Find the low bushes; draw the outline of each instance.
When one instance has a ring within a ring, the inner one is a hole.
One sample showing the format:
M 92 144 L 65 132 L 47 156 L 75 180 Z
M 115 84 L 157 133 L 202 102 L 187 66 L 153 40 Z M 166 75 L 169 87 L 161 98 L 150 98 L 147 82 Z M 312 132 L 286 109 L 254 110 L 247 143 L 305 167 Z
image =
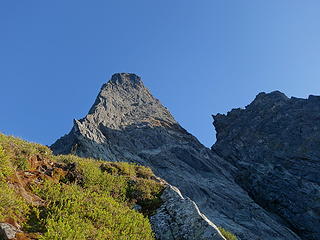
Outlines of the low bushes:
M 228 240 L 238 240 L 238 238 L 232 233 L 221 227 L 218 227 L 219 230 L 224 237 Z
M 29 143 L 17 138 L 6 136 L 0 133 L 0 221 L 6 221 L 14 218 L 23 228 L 25 235 L 32 234 L 33 238 L 45 240 L 76 239 L 81 240 L 90 239 L 145 240 L 154 239 L 148 217 L 160 203 L 160 195 L 164 187 L 155 180 L 152 172 L 149 168 L 127 163 L 98 161 L 91 159 L 85 159 L 70 155 L 53 156 L 48 148 L 39 144 Z M 42 200 L 40 205 L 24 198 L 23 191 Z M 141 213 L 132 209 L 138 203 L 142 208 Z

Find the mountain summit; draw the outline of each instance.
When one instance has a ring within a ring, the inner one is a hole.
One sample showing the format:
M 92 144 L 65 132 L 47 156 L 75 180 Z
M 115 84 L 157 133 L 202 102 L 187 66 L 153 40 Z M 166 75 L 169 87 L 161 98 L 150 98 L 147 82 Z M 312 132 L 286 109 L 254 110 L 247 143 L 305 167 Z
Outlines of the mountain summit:
M 151 94 L 136 74 L 119 73 L 113 75 L 110 81 L 102 86 L 101 90 L 89 112 L 83 119 L 74 120 L 74 126 L 69 133 L 55 142 L 51 147 L 55 154 L 61 154 L 72 153 L 84 157 L 90 157 L 112 161 L 123 161 L 132 162 L 151 167 L 155 174 L 180 189 L 181 193 L 196 202 L 200 209 L 212 222 L 229 230 L 234 233 L 241 239 L 284 239 L 291 240 L 300 238 L 289 229 L 283 222 L 277 221 L 276 217 L 262 208 L 248 195 L 246 191 L 235 182 L 232 172 L 236 169 L 230 162 L 225 160 L 209 149 L 203 146 L 200 142 L 177 123 L 167 109 L 155 98 Z
M 74 126 L 70 133 L 56 142 L 51 147 L 56 154 L 67 153 L 74 151 L 79 155 L 87 156 L 88 154 L 92 157 L 104 159 L 115 160 L 112 153 L 104 148 L 99 147 L 93 151 L 86 153 L 88 146 L 83 146 L 84 142 L 78 140 L 78 134 L 86 139 L 89 145 L 102 144 L 115 140 L 120 136 L 122 131 L 129 132 L 139 129 L 138 134 L 145 128 L 158 129 L 157 132 L 162 127 L 178 130 L 185 132 L 178 124 L 167 109 L 161 104 L 159 100 L 153 97 L 149 91 L 144 85 L 140 77 L 134 74 L 126 73 L 118 73 L 113 75 L 110 81 L 103 85 L 93 105 L 85 118 L 78 120 L 74 120 Z M 133 145 L 128 148 L 140 146 L 141 149 L 145 148 L 144 144 L 156 146 L 159 140 L 150 136 L 148 140 L 141 136 L 137 139 L 133 138 L 130 142 L 126 135 L 122 147 Z
M 143 85 L 143 84 L 140 77 L 138 75 L 131 73 L 117 73 L 113 75 L 110 81 L 110 82 L 115 83 L 121 84 L 126 83 L 124 82 L 130 83 L 134 85 L 138 85 L 139 84 Z
M 152 96 L 148 89 L 144 87 L 144 85 L 140 77 L 134 74 L 122 73 L 118 73 L 113 75 L 110 81 L 102 86 L 101 90 L 87 116 L 87 120 L 93 123 L 101 124 L 104 126 L 114 129 L 118 129 L 141 123 L 147 123 L 151 125 L 167 123 L 170 124 L 177 124 L 176 122 L 166 108 L 164 108 L 158 100 Z M 92 118 L 89 116 L 95 116 L 96 118 Z

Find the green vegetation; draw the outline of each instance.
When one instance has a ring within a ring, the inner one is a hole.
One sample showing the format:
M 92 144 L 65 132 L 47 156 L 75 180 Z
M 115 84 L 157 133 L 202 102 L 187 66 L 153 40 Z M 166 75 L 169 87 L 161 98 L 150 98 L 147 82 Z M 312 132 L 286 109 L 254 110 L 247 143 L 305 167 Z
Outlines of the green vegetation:
M 228 231 L 221 227 L 218 227 L 219 230 L 224 237 L 228 240 L 238 240 L 238 238 L 232 233 Z
M 16 219 L 23 217 L 28 211 L 28 206 L 24 200 L 15 192 L 13 187 L 9 186 L 6 182 L 1 181 L 0 184 L 0 221 L 4 221 L 9 218 Z
M 4 221 L 6 219 L 11 218 L 15 219 L 24 215 L 28 211 L 28 207 L 24 200 L 15 192 L 13 187 L 8 184 L 7 178 L 13 175 L 14 171 L 11 163 L 9 158 L 6 154 L 1 145 L 0 146 L 0 221 Z
M 7 136 L 3 134 L 0 134 L 0 145 L 4 151 L 5 152 L 5 156 L 10 159 L 12 166 L 13 167 L 18 170 L 26 170 L 30 168 L 30 161 L 29 161 L 32 157 L 36 157 L 37 155 L 44 156 L 52 156 L 51 150 L 49 148 L 39 144 L 34 143 L 30 143 L 21 139 L 10 136 Z
M 6 177 L 10 176 L 13 172 L 12 166 L 9 158 L 4 151 L 1 145 L 0 146 L 0 181 L 4 181 Z
M 16 223 L 22 226 L 23 233 L 19 234 L 20 239 L 29 240 L 33 239 L 46 240 L 126 240 L 153 240 L 154 236 L 148 218 L 161 204 L 160 196 L 164 187 L 157 181 L 151 169 L 139 165 L 120 162 L 108 162 L 82 158 L 71 155 L 53 156 L 50 149 L 41 145 L 24 141 L 18 138 L 7 136 L 0 134 L 0 222 Z M 238 240 L 235 235 L 220 227 L 220 231 L 227 240 Z M 137 203 L 142 209 L 138 212 L 133 209 Z
M 148 218 L 161 203 L 159 197 L 164 187 L 155 179 L 151 169 L 133 164 L 116 162 L 107 162 L 81 158 L 70 155 L 53 156 L 51 152 L 47 147 L 0 134 L 0 221 L 8 221 L 12 219 L 23 226 L 24 239 L 31 239 L 52 240 L 68 240 L 75 239 L 79 240 L 92 239 L 144 240 L 154 239 Z M 132 209 L 138 203 L 142 208 L 140 213 Z
M 84 189 L 78 185 L 74 184 L 66 185 L 56 184 L 51 181 L 47 181 L 36 191 L 40 197 L 47 201 L 48 205 L 44 209 L 40 209 L 38 216 L 46 216 L 38 219 L 38 221 L 42 221 L 45 226 L 47 226 L 47 230 L 41 239 L 61 239 L 59 236 L 63 239 L 125 239 L 131 239 L 135 240 L 146 239 L 152 239 L 152 232 L 147 218 L 142 215 L 137 213 L 124 204 L 119 203 L 106 192 L 96 192 L 89 189 Z

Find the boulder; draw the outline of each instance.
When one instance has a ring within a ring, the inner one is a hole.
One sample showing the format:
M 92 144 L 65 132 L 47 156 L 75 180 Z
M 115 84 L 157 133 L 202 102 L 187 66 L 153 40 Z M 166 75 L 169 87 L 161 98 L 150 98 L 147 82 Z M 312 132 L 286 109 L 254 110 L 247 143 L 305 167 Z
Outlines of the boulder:
M 0 223 L 0 239 L 7 240 L 15 239 L 17 233 L 21 232 L 21 231 L 12 225 L 8 223 Z

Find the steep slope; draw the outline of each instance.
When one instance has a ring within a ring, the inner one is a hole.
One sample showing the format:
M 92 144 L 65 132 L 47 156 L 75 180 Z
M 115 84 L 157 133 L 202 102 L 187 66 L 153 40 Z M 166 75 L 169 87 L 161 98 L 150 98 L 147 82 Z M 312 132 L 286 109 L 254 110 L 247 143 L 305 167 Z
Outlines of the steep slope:
M 53 156 L 49 148 L 41 145 L 27 142 L 17 138 L 6 136 L 0 133 L 0 239 L 25 240 L 37 239 L 46 240 L 58 239 L 65 240 L 75 239 L 80 240 L 85 240 L 89 239 L 102 240 L 128 239 L 133 240 L 155 240 L 151 226 L 147 217 L 149 212 L 156 210 L 160 201 L 159 196 L 164 189 L 165 185 L 157 180 L 150 169 L 144 167 L 126 163 L 115 163 L 101 162 L 90 159 L 84 159 L 70 155 Z M 134 208 L 134 204 L 139 204 L 141 209 L 139 213 Z M 210 224 L 199 224 L 199 229 L 204 228 Z
M 153 174 L 150 168 L 123 162 L 108 162 L 82 158 L 72 155 L 65 155 L 53 156 L 49 148 L 38 144 L 30 143 L 20 139 L 0 134 L 0 239 L 25 240 L 50 240 L 54 239 L 65 240 L 75 239 L 80 240 L 152 240 L 156 239 L 165 240 L 181 239 L 190 240 L 226 240 L 216 226 L 203 216 L 194 202 L 187 198 L 183 198 L 178 190 Z M 168 231 L 162 232 L 165 227 Z
M 241 239 L 300 239 L 295 234 L 276 220 L 273 216 L 256 204 L 240 186 L 236 184 L 231 173 L 234 167 L 209 149 L 200 144 L 198 140 L 190 134 L 177 123 L 166 108 L 162 106 L 160 102 L 152 96 L 139 77 L 133 74 L 122 73 L 113 75 L 110 81 L 102 86 L 101 90 L 95 102 L 87 115 L 82 119 L 74 121 L 74 125 L 70 133 L 59 139 L 51 147 L 55 154 L 73 153 L 85 157 L 90 157 L 113 161 L 123 161 L 134 162 L 151 167 L 156 174 L 181 190 L 182 194 L 187 196 L 194 200 L 211 221 L 235 233 Z
M 214 123 L 217 133 L 217 141 L 212 148 L 213 152 L 226 159 L 236 167 L 233 171 L 236 180 L 249 194 L 254 200 L 266 209 L 274 213 L 289 227 L 304 239 L 320 239 L 320 160 L 320 97 L 311 96 L 307 99 L 289 98 L 280 92 L 273 92 L 268 94 L 260 93 L 251 104 L 244 109 L 234 109 L 226 115 L 217 114 L 214 118 Z

